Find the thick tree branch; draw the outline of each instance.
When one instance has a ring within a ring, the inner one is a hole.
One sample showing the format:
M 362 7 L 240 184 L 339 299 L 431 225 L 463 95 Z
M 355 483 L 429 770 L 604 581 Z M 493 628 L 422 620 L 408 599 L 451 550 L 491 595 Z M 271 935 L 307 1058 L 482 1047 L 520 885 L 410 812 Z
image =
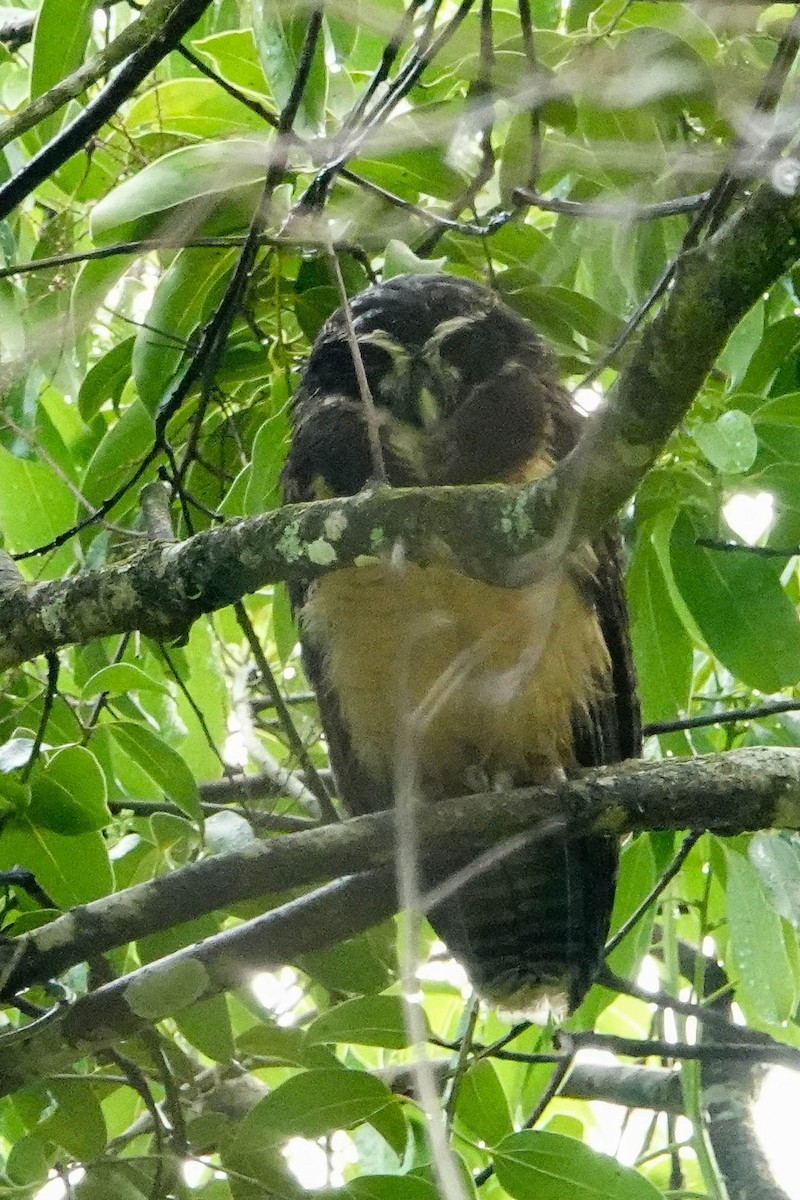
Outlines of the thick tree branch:
M 152 546 L 123 564 L 64 580 L 14 589 L 0 600 L 0 668 L 68 644 L 137 628 L 161 640 L 184 634 L 194 619 L 279 579 L 306 579 L 337 567 L 373 560 L 400 545 L 409 559 L 422 563 L 449 553 L 460 571 L 517 587 L 554 568 L 565 552 L 595 535 L 630 496 L 687 410 L 732 329 L 755 301 L 795 262 L 800 252 L 800 200 L 764 187 L 712 237 L 682 256 L 672 290 L 621 377 L 611 404 L 589 425 L 576 450 L 545 479 L 521 489 L 497 485 L 460 489 L 380 490 L 350 498 L 292 507 L 206 531 L 177 546 Z
M 415 814 L 420 843 L 442 876 L 464 865 L 488 848 L 527 832 L 534 839 L 543 821 L 552 833 L 554 814 L 562 815 L 564 836 L 573 836 L 591 829 L 614 833 L 662 829 L 708 828 L 726 834 L 771 827 L 800 828 L 800 749 L 751 747 L 722 754 L 660 763 L 629 762 L 618 768 L 599 768 L 553 786 L 486 793 L 442 802 Z M 364 816 L 253 844 L 244 851 L 214 856 L 78 908 L 8 943 L 0 959 L 1 993 L 8 996 L 30 984 L 43 981 L 80 962 L 154 932 L 238 902 L 392 864 L 396 847 L 394 816 L 389 812 Z
M 7 944 L 0 972 L 6 981 L 6 993 L 146 933 L 240 900 L 340 873 L 361 871 L 256 919 L 177 952 L 97 990 L 23 1030 L 0 1036 L 0 1094 L 6 1094 L 86 1053 L 92 1053 L 193 1002 L 246 983 L 251 972 L 291 961 L 312 949 L 333 944 L 384 919 L 396 909 L 393 881 L 394 828 L 391 812 L 283 837 L 243 852 L 210 859 L 78 909 Z M 702 826 L 726 832 L 777 825 L 800 829 L 800 750 L 749 748 L 695 760 L 627 764 L 620 770 L 594 770 L 559 786 L 501 794 L 491 793 L 444 802 L 418 813 L 420 841 L 442 872 L 509 835 L 535 830 L 544 818 L 551 833 L 554 811 L 563 813 L 565 837 L 592 829 L 611 832 Z M 771 1047 L 763 1047 L 763 1061 L 770 1061 Z
M 74 1059 L 97 1052 L 200 1000 L 225 990 L 245 987 L 256 972 L 276 967 L 302 954 L 331 946 L 390 916 L 395 907 L 391 871 L 369 873 L 338 882 L 245 924 L 167 956 L 46 1015 L 23 1028 L 0 1034 L 0 1097 L 69 1065 Z
M 613 1065 L 590 1062 L 573 1064 L 559 1092 L 560 1097 L 587 1100 L 601 1100 L 628 1108 L 641 1108 L 683 1115 L 685 1108 L 679 1074 L 675 1069 L 660 1067 Z M 403 1095 L 415 1095 L 417 1064 L 411 1064 L 379 1070 L 375 1073 L 395 1093 Z M 452 1066 L 450 1057 L 430 1062 L 439 1083 L 443 1086 L 449 1077 Z M 550 1058 L 555 1063 L 571 1059 L 571 1055 L 554 1055 Z

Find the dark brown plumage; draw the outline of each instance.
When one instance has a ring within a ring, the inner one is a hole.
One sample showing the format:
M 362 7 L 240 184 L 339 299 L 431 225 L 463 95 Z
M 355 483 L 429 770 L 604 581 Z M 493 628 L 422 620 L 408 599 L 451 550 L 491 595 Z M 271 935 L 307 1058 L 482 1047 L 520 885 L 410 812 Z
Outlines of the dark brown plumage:
M 611 533 L 565 561 L 557 575 L 522 589 L 505 589 L 461 576 L 445 561 L 425 567 L 377 563 L 335 571 L 293 598 L 299 613 L 307 672 L 315 687 L 340 795 L 352 814 L 391 806 L 400 770 L 413 772 L 416 791 L 432 801 L 471 790 L 531 784 L 582 766 L 613 762 L 639 753 L 639 720 L 616 543 Z M 488 290 L 462 277 L 403 276 L 364 292 L 351 302 L 352 318 L 376 411 L 386 473 L 393 486 L 538 479 L 574 446 L 581 425 L 538 334 Z M 532 841 L 474 876 L 428 915 L 481 994 L 504 1009 L 528 1013 L 542 1002 L 563 1010 L 579 1003 L 598 969 L 611 911 L 618 854 L 615 841 L 597 835 L 566 841 L 552 834 Z M 365 417 L 342 312 L 329 319 L 314 346 L 294 402 L 292 442 L 284 477 L 287 501 L 356 493 L 373 475 Z

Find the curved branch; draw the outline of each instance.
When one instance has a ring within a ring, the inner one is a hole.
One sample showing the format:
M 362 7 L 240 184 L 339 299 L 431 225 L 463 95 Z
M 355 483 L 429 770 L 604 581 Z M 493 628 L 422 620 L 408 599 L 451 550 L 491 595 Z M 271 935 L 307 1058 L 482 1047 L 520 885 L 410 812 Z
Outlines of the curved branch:
M 0 1034 L 0 1097 L 69 1065 L 76 1058 L 97 1052 L 202 999 L 246 985 L 254 973 L 276 967 L 304 953 L 326 948 L 390 916 L 395 905 L 391 871 L 373 872 L 340 881 L 249 922 L 167 956 L 50 1013 L 24 1027 Z M 168 1002 L 161 991 L 161 1008 L 156 989 L 167 987 Z
M 352 497 L 287 508 L 203 532 L 177 546 L 150 547 L 125 563 L 65 580 L 15 589 L 0 601 L 0 669 L 65 645 L 136 628 L 163 640 L 184 634 L 194 619 L 277 580 L 305 580 L 337 567 L 374 560 L 400 546 L 410 560 L 423 563 L 450 553 L 454 564 L 468 575 L 518 587 L 554 569 L 565 553 L 597 534 L 632 493 L 680 421 L 733 328 L 753 303 L 795 262 L 800 252 L 800 199 L 778 194 L 766 185 L 718 233 L 682 256 L 672 291 L 619 380 L 612 402 L 588 427 L 576 450 L 543 480 L 522 488 L 494 485 L 467 488 L 381 489 Z
M 749 747 L 722 754 L 659 763 L 630 762 L 614 768 L 595 768 L 574 779 L 543 787 L 486 793 L 444 801 L 415 813 L 419 842 L 440 875 L 447 875 L 509 837 L 517 847 L 520 835 L 535 838 L 543 821 L 551 832 L 555 816 L 562 815 L 564 836 L 576 836 L 591 829 L 617 835 L 629 831 L 704 828 L 727 834 L 769 827 L 800 828 L 800 749 Z M 165 928 L 236 903 L 368 870 L 392 866 L 397 845 L 393 812 L 382 812 L 254 843 L 242 851 L 209 858 L 77 908 L 9 943 L 0 959 L 1 993 L 8 996 L 35 982 L 41 982 L 78 963 Z
M 396 908 L 393 866 L 393 813 L 381 813 L 255 845 L 245 852 L 216 857 L 80 908 L 7 944 L 3 975 L 10 991 L 131 939 L 244 898 L 348 870 L 360 871 L 255 919 L 176 952 L 94 992 L 24 1028 L 0 1036 L 0 1096 L 61 1068 L 80 1054 L 93 1053 L 198 1000 L 245 984 L 254 971 L 297 960 L 298 956 L 342 940 L 387 918 Z M 502 794 L 490 793 L 443 803 L 418 811 L 420 840 L 441 872 L 503 838 L 527 829 L 535 838 L 537 825 L 546 815 L 551 832 L 553 811 L 563 813 L 565 836 L 577 835 L 589 828 L 611 832 L 704 825 L 725 832 L 772 825 L 800 828 L 800 750 L 750 748 L 700 759 L 651 764 L 631 763 L 616 771 L 594 770 L 563 785 Z M 757 1047 L 764 1061 L 771 1059 L 772 1047 Z M 797 1056 L 795 1048 L 781 1047 L 781 1051 Z

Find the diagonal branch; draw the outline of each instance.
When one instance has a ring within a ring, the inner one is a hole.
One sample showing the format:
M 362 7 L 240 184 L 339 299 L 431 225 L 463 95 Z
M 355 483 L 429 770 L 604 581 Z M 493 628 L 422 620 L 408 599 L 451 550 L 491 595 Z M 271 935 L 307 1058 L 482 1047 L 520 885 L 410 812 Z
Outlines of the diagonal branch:
M 32 100 L 0 124 L 0 148 L 6 145 L 61 109 L 71 100 L 75 99 L 148 42 L 170 16 L 176 0 L 152 0 L 136 20 L 121 30 L 118 36 L 100 51 L 59 81 L 45 93 Z M 27 28 L 32 34 L 34 13 Z M 24 29 L 23 22 L 18 25 Z
M 387 490 L 285 509 L 206 531 L 179 545 L 151 547 L 122 564 L 68 579 L 0 593 L 0 668 L 71 643 L 137 628 L 162 640 L 182 635 L 200 614 L 221 608 L 277 579 L 300 580 L 386 552 L 400 543 L 409 559 L 423 563 L 449 550 L 459 570 L 509 586 L 519 586 L 550 570 L 565 552 L 595 535 L 630 496 L 683 417 L 731 331 L 755 301 L 791 267 L 800 253 L 800 200 L 764 187 L 709 240 L 683 255 L 671 294 L 620 379 L 611 404 L 589 425 L 576 450 L 542 481 L 519 489 L 500 485 L 466 488 Z
M 535 788 L 485 793 L 444 801 L 417 813 L 419 841 L 442 876 L 479 857 L 487 848 L 528 833 L 534 839 L 542 823 L 560 818 L 567 838 L 593 830 L 617 835 L 630 831 L 702 828 L 725 834 L 772 827 L 800 829 L 800 749 L 749 747 L 722 754 L 667 762 L 627 762 L 620 767 L 592 769 L 571 780 Z M 365 871 L 391 868 L 396 851 L 397 834 L 393 812 L 382 812 L 254 843 L 241 851 L 214 856 L 85 905 L 15 939 L 0 954 L 2 993 L 8 996 L 33 983 L 42 982 L 83 961 L 163 929 L 237 903 Z
M 279 966 L 301 954 L 326 948 L 390 916 L 395 905 L 390 869 L 340 881 L 235 928 L 174 953 L 102 987 L 71 1004 L 57 1008 L 27 1026 L 0 1034 L 0 1097 L 64 1067 L 80 1057 L 94 1053 L 149 1027 L 152 1023 L 222 991 L 246 986 L 255 973 Z
M 137 31 L 151 35 L 130 54 L 118 72 L 86 107 L 9 180 L 0 187 L 0 220 L 6 217 L 55 171 L 86 145 L 162 59 L 172 50 L 199 19 L 212 0 L 176 0 L 163 15 L 159 9 L 153 26 L 136 22 Z

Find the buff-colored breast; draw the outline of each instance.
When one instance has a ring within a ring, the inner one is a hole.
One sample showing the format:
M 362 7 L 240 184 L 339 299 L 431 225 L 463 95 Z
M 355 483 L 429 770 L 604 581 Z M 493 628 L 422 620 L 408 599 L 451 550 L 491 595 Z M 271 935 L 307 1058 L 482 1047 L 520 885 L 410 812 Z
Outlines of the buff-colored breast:
M 592 699 L 610 664 L 597 619 L 567 574 L 521 590 L 506 589 L 470 579 L 445 566 L 386 565 L 345 568 L 317 581 L 301 614 L 305 632 L 321 649 L 357 754 L 371 772 L 390 780 L 398 764 L 411 761 L 432 793 L 464 791 L 477 767 L 490 777 L 505 772 L 521 783 L 573 763 L 571 721 L 576 708 Z

